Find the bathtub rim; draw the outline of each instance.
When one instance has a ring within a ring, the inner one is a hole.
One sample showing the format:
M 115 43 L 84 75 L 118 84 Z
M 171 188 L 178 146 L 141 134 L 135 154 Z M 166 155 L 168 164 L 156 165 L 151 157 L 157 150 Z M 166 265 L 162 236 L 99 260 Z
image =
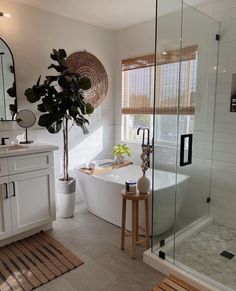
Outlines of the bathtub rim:
M 174 177 L 174 182 L 166 186 L 160 187 L 156 189 L 153 189 L 154 192 L 157 192 L 168 188 L 173 187 L 176 185 L 178 185 L 187 181 L 190 177 L 190 176 L 184 174 L 180 174 L 173 172 L 155 169 L 153 170 L 156 172 L 160 172 L 168 174 L 173 174 L 175 178 Z M 123 185 L 125 188 L 125 184 L 119 181 L 107 179 L 106 176 L 107 174 L 117 170 L 124 170 L 130 167 L 140 168 L 140 166 L 132 164 L 118 169 L 115 168 L 108 172 L 104 173 L 88 174 L 82 171 L 80 172 L 82 173 L 89 176 L 100 179 L 107 182 L 114 183 L 119 185 Z M 150 190 L 152 193 L 152 180 L 150 176 L 150 183 L 151 182 Z M 176 181 L 179 177 L 183 178 L 176 184 Z M 77 169 L 80 171 L 81 166 Z M 151 173 L 152 176 L 152 169 L 150 169 Z

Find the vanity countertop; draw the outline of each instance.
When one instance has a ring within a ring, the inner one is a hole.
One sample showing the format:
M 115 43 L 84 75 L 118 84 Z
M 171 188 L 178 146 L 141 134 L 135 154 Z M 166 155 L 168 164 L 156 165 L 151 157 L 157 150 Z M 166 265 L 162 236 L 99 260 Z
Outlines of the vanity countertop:
M 30 154 L 58 150 L 59 148 L 58 146 L 46 144 L 32 143 L 34 144 L 11 144 L 4 146 L 0 146 L 0 158 L 13 156 Z

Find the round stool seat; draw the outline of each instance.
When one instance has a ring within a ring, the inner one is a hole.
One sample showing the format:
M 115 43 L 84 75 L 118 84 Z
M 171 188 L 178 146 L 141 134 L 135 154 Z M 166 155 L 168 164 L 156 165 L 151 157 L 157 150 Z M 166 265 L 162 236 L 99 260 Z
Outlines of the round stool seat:
M 138 201 L 141 200 L 145 200 L 149 198 L 150 196 L 150 192 L 143 194 L 139 193 L 138 191 L 134 194 L 126 192 L 126 191 L 124 188 L 121 193 L 123 197 L 124 198 L 128 200 L 134 200 Z

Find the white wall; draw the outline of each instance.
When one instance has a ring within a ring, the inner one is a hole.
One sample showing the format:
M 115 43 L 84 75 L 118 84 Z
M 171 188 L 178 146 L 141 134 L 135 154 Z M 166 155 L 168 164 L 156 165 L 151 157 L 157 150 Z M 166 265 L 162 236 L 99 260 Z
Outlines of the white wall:
M 4 0 L 0 0 L 1 11 L 7 12 L 11 14 L 11 19 L 0 17 L 0 32 L 1 36 L 8 44 L 12 50 L 15 60 L 16 77 L 19 109 L 30 108 L 37 114 L 36 104 L 30 105 L 27 101 L 24 95 L 24 90 L 34 84 L 40 74 L 45 75 L 50 73 L 47 69 L 51 62 L 49 55 L 53 48 L 64 48 L 68 54 L 82 50 L 86 50 L 98 57 L 105 67 L 108 75 L 109 83 L 109 89 L 107 97 L 102 106 L 97 109 L 90 119 L 91 124 L 89 128 L 90 133 L 87 137 L 83 135 L 80 128 L 75 127 L 71 133 L 70 148 L 70 169 L 77 165 L 95 158 L 106 157 L 111 156 L 111 151 L 113 144 L 113 95 L 114 79 L 113 81 L 114 37 L 113 32 L 101 28 L 68 18 L 38 9 Z M 59 145 L 61 150 L 55 154 L 55 168 L 57 177 L 62 171 L 61 163 L 62 155 L 62 138 L 61 134 L 53 135 L 48 133 L 46 130 L 37 127 L 29 132 L 30 138 L 35 140 L 35 142 L 44 142 Z M 22 130 L 15 123 L 9 122 L 0 122 L 0 136 L 10 136 L 13 140 Z

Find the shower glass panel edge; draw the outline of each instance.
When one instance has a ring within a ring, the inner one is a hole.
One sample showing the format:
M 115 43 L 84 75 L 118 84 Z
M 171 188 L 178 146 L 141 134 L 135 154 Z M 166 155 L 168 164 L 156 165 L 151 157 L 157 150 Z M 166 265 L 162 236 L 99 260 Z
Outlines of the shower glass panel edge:
M 176 153 L 178 140 L 178 119 L 179 71 L 181 46 L 182 6 L 182 2 L 178 0 L 170 0 L 170 5 L 173 11 L 170 13 L 165 0 L 157 0 L 156 30 L 156 64 L 154 118 L 153 130 L 154 138 L 153 169 L 153 186 L 152 190 L 153 194 L 153 209 L 152 226 L 153 230 L 152 245 L 152 252 L 159 256 L 168 260 L 173 263 L 174 253 L 175 216 L 176 210 L 176 206 L 175 202 L 177 173 L 176 169 L 177 157 Z M 163 251 L 160 246 L 166 247 L 168 244 L 169 257 L 165 256 L 166 251 Z M 169 25 L 171 21 L 173 25 Z

